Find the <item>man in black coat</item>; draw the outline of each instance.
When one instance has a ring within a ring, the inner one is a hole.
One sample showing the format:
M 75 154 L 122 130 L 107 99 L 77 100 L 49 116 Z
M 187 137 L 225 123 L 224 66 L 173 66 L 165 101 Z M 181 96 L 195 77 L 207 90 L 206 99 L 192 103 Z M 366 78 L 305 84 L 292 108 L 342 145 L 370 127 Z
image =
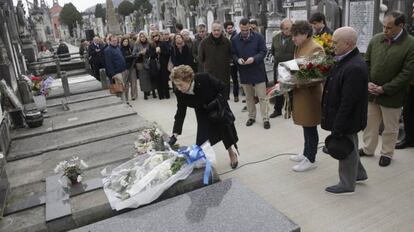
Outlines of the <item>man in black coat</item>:
M 70 60 L 70 56 L 68 47 L 64 42 L 62 39 L 59 41 L 60 43 L 57 49 L 57 54 L 61 60 L 62 61 L 68 61 Z
M 326 130 L 331 131 L 332 136 L 342 137 L 346 137 L 352 141 L 353 145 L 352 152 L 344 159 L 339 161 L 339 183 L 324 189 L 328 192 L 336 194 L 349 193 L 353 193 L 355 188 L 356 181 L 363 181 L 368 178 L 365 170 L 360 161 L 358 150 L 358 138 L 357 133 L 365 128 L 367 123 L 367 106 L 368 102 L 367 98 L 368 72 L 368 68 L 356 45 L 357 39 L 357 33 L 352 27 L 343 27 L 336 30 L 333 36 L 333 40 L 336 63 L 331 72 L 325 84 L 322 100 L 322 114 L 321 127 Z
M 105 68 L 105 60 L 104 49 L 104 45 L 100 43 L 100 38 L 98 37 L 94 37 L 93 42 L 89 45 L 88 49 L 89 61 L 93 74 L 94 77 L 100 82 L 100 78 L 99 69 L 104 68 Z
M 313 14 L 312 14 L 309 20 L 309 23 L 311 23 L 314 30 L 314 34 L 318 36 L 319 36 L 325 33 L 326 33 L 332 36 L 333 32 L 327 25 L 326 21 L 325 16 L 323 13 L 317 12 Z
M 411 147 L 414 147 L 414 81 L 411 81 L 410 83 L 406 101 L 403 107 L 403 112 L 402 112 L 404 123 L 404 129 L 405 135 L 403 139 L 396 144 L 395 149 L 403 149 Z M 414 25 L 412 25 L 407 28 L 407 32 L 411 35 L 414 36 Z M 412 13 L 411 18 L 414 19 L 414 8 Z

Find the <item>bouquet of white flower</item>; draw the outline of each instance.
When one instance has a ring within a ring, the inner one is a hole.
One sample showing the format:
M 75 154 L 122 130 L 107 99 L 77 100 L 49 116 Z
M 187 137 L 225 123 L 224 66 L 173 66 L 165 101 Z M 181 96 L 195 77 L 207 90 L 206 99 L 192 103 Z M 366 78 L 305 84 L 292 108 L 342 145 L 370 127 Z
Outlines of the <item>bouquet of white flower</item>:
M 60 162 L 55 168 L 53 172 L 58 173 L 63 172 L 63 175 L 67 177 L 71 182 L 73 185 L 82 181 L 82 177 L 81 175 L 83 172 L 82 168 L 83 169 L 88 167 L 88 165 L 82 160 L 77 157 L 74 156 L 68 161 L 65 160 Z
M 138 137 L 138 139 L 135 143 L 135 145 L 136 155 L 140 155 L 145 154 L 151 151 L 163 151 L 165 150 L 164 143 L 162 136 L 162 131 L 155 127 L 152 128 L 144 129 Z
M 207 163 L 209 167 L 208 171 L 211 171 L 211 166 L 205 155 L 197 157 L 193 156 L 191 159 L 172 150 L 168 151 L 156 151 L 141 155 L 115 168 L 110 172 L 106 169 L 102 170 L 103 180 L 103 187 L 112 208 L 117 210 L 121 210 L 125 208 L 135 208 L 141 205 L 150 203 L 156 199 L 166 190 L 179 180 L 185 179 L 191 174 L 194 167 L 202 162 Z M 210 152 L 209 157 L 216 157 L 208 142 L 205 151 Z M 209 172 L 206 177 L 208 181 Z M 200 152 L 203 149 L 199 148 Z

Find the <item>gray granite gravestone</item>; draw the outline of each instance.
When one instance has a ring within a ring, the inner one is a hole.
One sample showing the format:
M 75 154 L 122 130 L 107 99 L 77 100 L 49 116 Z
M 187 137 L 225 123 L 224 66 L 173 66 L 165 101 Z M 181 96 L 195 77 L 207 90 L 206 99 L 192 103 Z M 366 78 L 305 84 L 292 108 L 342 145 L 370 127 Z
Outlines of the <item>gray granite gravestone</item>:
M 300 232 L 300 227 L 261 198 L 234 180 L 229 179 L 201 189 L 132 211 L 74 230 L 77 232 L 92 231 L 96 232 L 103 231 L 115 231 L 119 232 L 128 231 L 150 231 L 154 232 L 161 231 L 199 232 L 224 231 L 229 232 L 258 231 L 293 232 Z

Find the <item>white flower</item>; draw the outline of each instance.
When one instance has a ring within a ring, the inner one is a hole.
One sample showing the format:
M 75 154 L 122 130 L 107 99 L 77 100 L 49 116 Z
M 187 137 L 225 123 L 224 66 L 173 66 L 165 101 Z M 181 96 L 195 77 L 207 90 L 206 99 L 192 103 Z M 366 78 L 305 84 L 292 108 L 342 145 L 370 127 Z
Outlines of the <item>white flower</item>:
M 82 180 L 82 176 L 80 175 L 78 175 L 77 180 L 77 182 L 81 182 Z
M 120 182 L 119 182 L 122 187 L 127 187 L 129 183 L 128 182 L 126 179 L 127 179 L 127 176 L 124 176 L 120 178 Z
M 152 169 L 163 162 L 163 156 L 160 154 L 156 154 L 158 155 L 153 155 L 150 159 L 149 164 L 149 168 Z
M 172 174 L 171 167 L 171 163 L 167 163 L 165 162 L 161 164 L 160 163 L 159 172 L 157 176 L 161 182 L 162 181 L 163 181 L 169 178 Z

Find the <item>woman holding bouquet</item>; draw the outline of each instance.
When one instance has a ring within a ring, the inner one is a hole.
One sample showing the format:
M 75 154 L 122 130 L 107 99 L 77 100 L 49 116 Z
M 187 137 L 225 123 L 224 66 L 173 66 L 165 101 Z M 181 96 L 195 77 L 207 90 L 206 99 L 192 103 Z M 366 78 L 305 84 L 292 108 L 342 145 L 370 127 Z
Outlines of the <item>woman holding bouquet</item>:
M 212 76 L 206 73 L 201 73 L 195 74 L 190 65 L 181 65 L 174 68 L 171 73 L 170 78 L 178 91 L 175 91 L 177 98 L 177 110 L 175 115 L 175 119 L 172 138 L 170 140 L 171 145 L 176 142 L 176 137 L 181 134 L 187 107 L 194 108 L 197 120 L 197 133 L 196 144 L 200 146 L 209 139 L 212 146 L 222 140 L 229 154 L 231 168 L 235 169 L 238 165 L 237 155 L 232 148 L 233 144 L 237 150 L 238 136 L 234 124 L 235 119 L 226 100 L 226 87 L 224 83 Z M 215 114 L 222 117 L 213 117 L 215 112 L 224 112 L 224 114 Z M 216 109 L 224 109 L 222 111 Z
M 300 163 L 292 168 L 294 171 L 301 172 L 310 170 L 316 168 L 315 159 L 319 140 L 317 128 L 321 121 L 321 109 L 322 87 L 322 83 L 315 83 L 311 84 L 306 84 L 296 85 L 293 91 L 293 120 L 295 124 L 303 127 L 304 137 L 304 149 L 302 154 L 294 155 L 290 157 L 291 160 Z M 291 28 L 292 39 L 296 46 L 294 56 L 295 59 L 309 59 L 313 57 L 324 56 L 324 50 L 319 44 L 314 41 L 312 37 L 313 31 L 311 24 L 306 21 L 296 21 Z

